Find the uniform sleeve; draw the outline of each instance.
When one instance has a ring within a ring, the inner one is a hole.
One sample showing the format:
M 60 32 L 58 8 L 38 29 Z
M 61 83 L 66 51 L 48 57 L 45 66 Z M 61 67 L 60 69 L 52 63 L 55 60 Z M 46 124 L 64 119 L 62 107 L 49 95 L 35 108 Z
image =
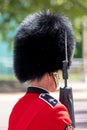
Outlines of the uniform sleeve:
M 49 116 L 48 126 L 49 128 L 47 129 L 52 130 L 72 130 L 72 124 L 71 126 L 72 123 L 69 116 L 68 112 L 65 106 L 61 104 L 59 104 L 55 106 L 52 110 Z

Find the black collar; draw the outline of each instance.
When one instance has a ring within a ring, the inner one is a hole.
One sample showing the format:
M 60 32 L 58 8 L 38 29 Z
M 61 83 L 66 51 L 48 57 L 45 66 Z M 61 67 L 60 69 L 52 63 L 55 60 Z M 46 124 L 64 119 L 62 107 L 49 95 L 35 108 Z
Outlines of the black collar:
M 28 87 L 27 92 L 28 93 L 39 93 L 37 94 L 46 93 L 50 93 L 44 89 L 37 87 Z

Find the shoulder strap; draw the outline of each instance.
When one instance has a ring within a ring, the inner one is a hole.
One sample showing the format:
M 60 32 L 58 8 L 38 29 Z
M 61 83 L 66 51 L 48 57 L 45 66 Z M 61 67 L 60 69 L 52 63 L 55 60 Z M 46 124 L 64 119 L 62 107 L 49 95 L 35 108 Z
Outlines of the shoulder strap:
M 24 112 L 17 125 L 15 129 L 16 130 L 26 130 L 29 125 L 36 115 L 38 115 L 39 112 L 43 109 L 46 104 L 46 103 L 41 100 L 38 98 L 32 103 L 32 105 L 28 107 L 30 108 L 27 108 L 25 112 Z M 32 107 L 35 107 L 35 111 L 32 111 Z M 30 111 L 28 120 L 26 117 L 28 116 L 28 113 Z M 39 104 L 40 105 L 37 105 L 37 101 Z
M 47 93 L 44 94 L 43 92 L 42 94 L 40 94 L 39 98 L 48 104 L 49 104 L 52 108 L 56 105 L 61 103 L 53 97 Z

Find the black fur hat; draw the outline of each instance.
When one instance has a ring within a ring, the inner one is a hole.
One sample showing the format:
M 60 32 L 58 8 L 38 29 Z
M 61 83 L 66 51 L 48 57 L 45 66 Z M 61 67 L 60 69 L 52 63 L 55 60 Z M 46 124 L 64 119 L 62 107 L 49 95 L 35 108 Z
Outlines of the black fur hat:
M 43 11 L 32 14 L 25 18 L 21 24 L 20 25 L 15 37 L 14 50 L 14 70 L 16 75 L 19 80 L 19 81 L 24 82 L 35 78 L 39 78 L 44 75 L 47 71 L 49 73 L 57 70 L 61 70 L 62 68 L 63 62 L 65 59 L 65 30 L 67 33 L 67 44 L 68 62 L 68 67 L 70 66 L 74 48 L 75 44 L 74 35 L 71 23 L 69 21 L 65 16 L 62 16 L 58 14 L 53 13 L 48 10 L 44 11 Z

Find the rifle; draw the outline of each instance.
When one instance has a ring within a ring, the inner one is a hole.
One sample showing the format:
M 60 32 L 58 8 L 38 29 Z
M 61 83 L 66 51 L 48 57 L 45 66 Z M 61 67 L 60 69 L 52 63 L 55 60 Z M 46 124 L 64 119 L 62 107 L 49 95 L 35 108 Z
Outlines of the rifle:
M 74 111 L 73 96 L 72 91 L 72 87 L 68 87 L 67 83 L 68 75 L 68 65 L 67 50 L 67 34 L 65 31 L 65 60 L 63 62 L 62 76 L 64 80 L 64 87 L 60 87 L 59 99 L 61 103 L 65 105 L 67 107 L 70 117 L 72 121 L 72 125 L 75 129 L 75 120 Z

